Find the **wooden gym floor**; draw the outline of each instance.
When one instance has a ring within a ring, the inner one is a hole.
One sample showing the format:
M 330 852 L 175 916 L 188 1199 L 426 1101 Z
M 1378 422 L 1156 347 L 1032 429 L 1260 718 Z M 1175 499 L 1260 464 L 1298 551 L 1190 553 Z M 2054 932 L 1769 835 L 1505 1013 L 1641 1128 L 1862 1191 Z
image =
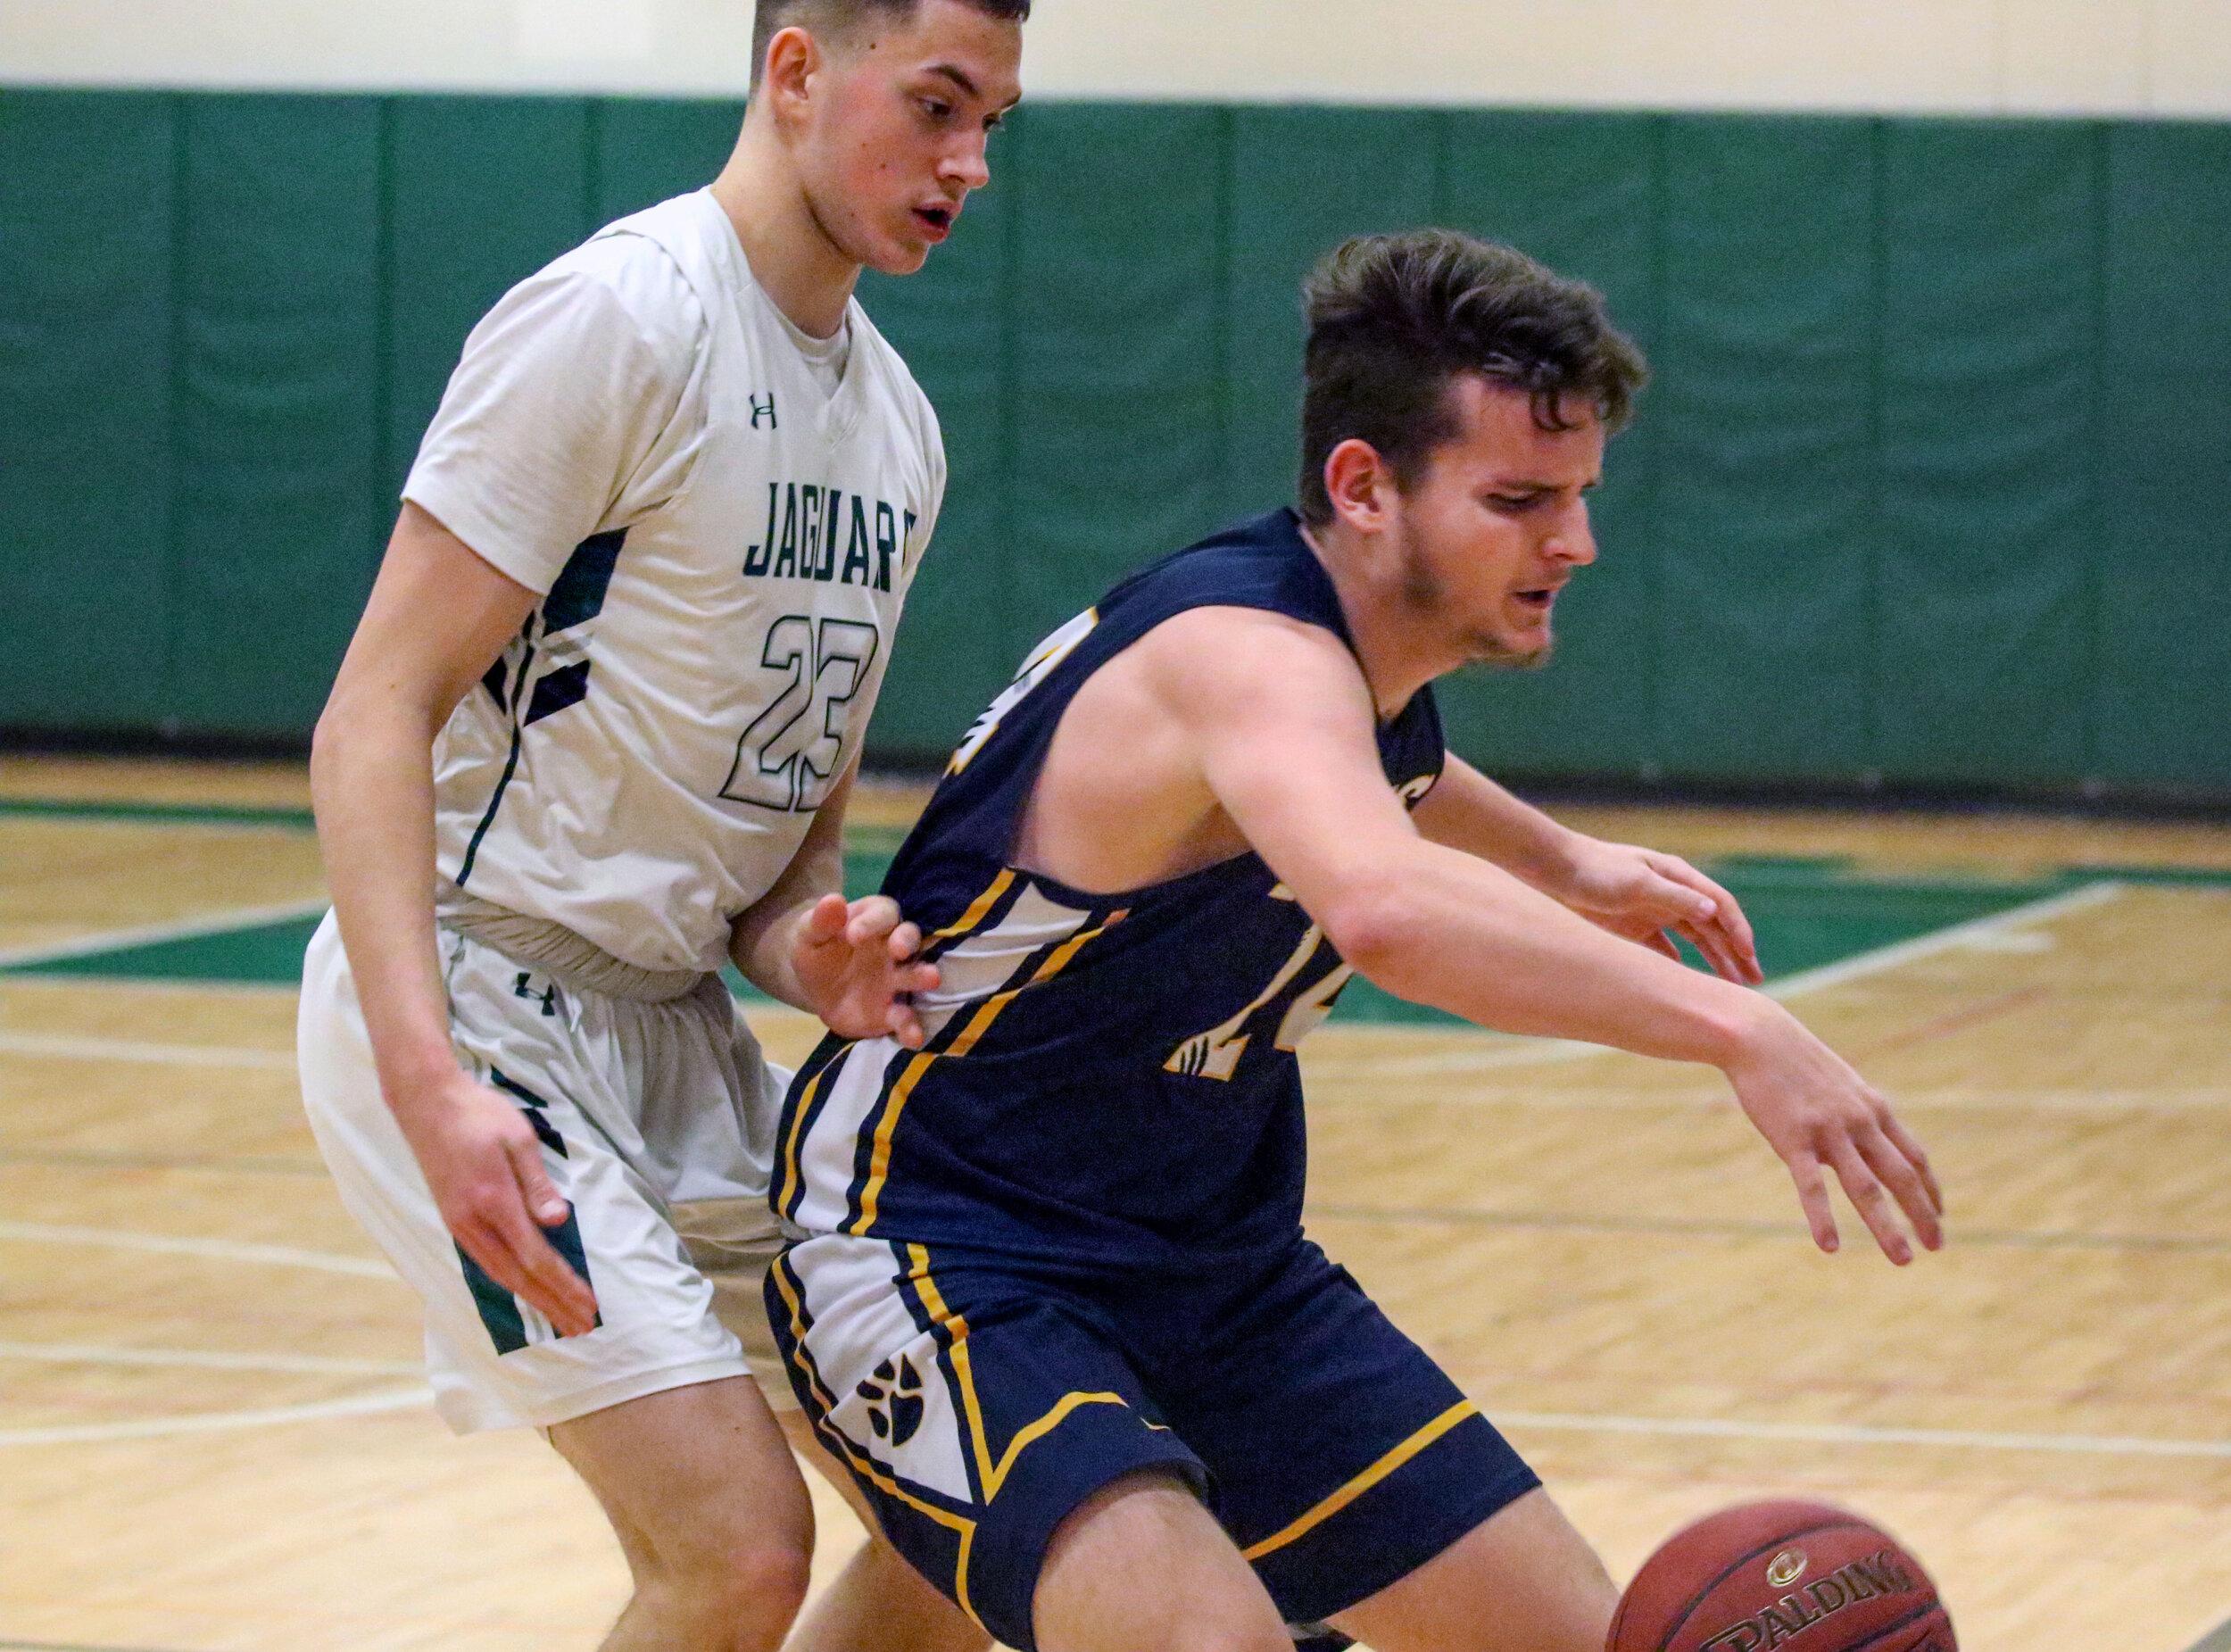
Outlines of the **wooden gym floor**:
M 1855 1505 L 1900 1533 L 1936 1572 L 1970 1652 L 2185 1652 L 2231 1607 L 2231 826 L 1678 809 L 1568 811 L 1576 824 L 1731 865 L 1743 856 L 1845 885 L 2006 885 L 1981 917 L 1783 976 L 1777 990 L 1896 1099 L 1935 1155 L 1952 1200 L 1953 1246 L 1901 1273 L 1874 1257 L 1847 1211 L 1844 1255 L 1812 1251 L 1782 1174 L 1704 1070 L 1448 1028 L 1337 1023 L 1312 1040 L 1313 1230 L 1504 1425 L 1621 1577 L 1683 1520 L 1741 1498 L 1804 1494 Z M 297 770 L 0 759 L 0 1644 L 178 1652 L 510 1652 L 593 1647 L 626 1588 L 621 1562 L 589 1498 L 531 1433 L 451 1439 L 422 1401 L 413 1303 L 339 1210 L 299 1118 L 292 1075 L 293 995 L 285 986 L 79 973 L 92 945 L 301 919 L 321 889 Z M 754 1010 L 772 1052 L 795 1059 L 813 1036 L 803 1017 Z M 834 1497 L 821 1496 L 823 1576 L 858 1539 Z M 863 820 L 889 831 L 912 804 L 898 793 L 868 797 Z

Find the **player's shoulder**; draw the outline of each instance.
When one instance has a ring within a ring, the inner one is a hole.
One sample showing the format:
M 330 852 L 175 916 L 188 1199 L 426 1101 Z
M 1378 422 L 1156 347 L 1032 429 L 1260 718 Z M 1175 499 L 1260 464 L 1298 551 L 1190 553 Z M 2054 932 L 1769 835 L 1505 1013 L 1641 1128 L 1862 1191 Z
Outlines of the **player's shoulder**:
M 709 307 L 690 243 L 702 233 L 702 208 L 696 196 L 683 196 L 617 220 L 547 265 L 513 291 L 509 301 L 578 311 L 585 324 L 623 327 L 662 361 L 684 364 L 702 345 L 710 324 Z

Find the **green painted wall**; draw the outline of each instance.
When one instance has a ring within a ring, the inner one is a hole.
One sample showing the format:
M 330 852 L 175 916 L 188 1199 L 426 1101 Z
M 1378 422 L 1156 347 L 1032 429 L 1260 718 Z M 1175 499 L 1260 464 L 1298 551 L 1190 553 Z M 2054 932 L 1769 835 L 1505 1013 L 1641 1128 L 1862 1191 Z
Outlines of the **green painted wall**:
M 1031 643 L 1120 573 L 1233 516 L 1283 502 L 1291 490 L 1301 271 L 1341 235 L 1435 221 L 1505 238 L 1601 286 L 1659 369 L 1640 423 L 1615 444 L 1597 518 L 1604 556 L 1560 605 L 1564 645 L 1548 673 L 1461 680 L 1444 695 L 1458 747 L 1505 771 L 1733 780 L 2231 787 L 2231 125 L 1070 104 L 1028 107 L 994 143 L 995 179 L 921 278 L 865 282 L 862 295 L 940 405 L 953 463 L 948 510 L 875 730 L 883 757 L 941 753 Z M 610 217 L 703 181 L 725 156 L 741 112 L 734 104 L 585 98 L 247 95 L 0 90 L 0 726 L 286 735 L 307 729 L 367 586 L 402 477 L 466 329 L 502 289 Z

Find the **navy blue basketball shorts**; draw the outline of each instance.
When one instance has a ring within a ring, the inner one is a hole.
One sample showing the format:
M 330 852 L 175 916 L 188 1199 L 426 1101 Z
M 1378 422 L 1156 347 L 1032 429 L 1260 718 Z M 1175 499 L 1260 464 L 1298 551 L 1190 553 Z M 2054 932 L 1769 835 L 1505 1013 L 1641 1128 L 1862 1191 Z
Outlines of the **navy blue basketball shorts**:
M 1060 1523 L 1094 1492 L 1127 1474 L 1163 1471 L 1195 1490 L 1247 1557 L 1290 1623 L 1323 1621 L 1399 1581 L 1540 1482 L 1431 1360 L 1388 1321 L 1348 1275 L 1303 1239 L 1257 1266 L 1221 1266 L 1197 1274 L 1084 1273 L 982 1253 L 830 1234 L 793 1244 L 768 1274 L 769 1310 L 799 1401 L 875 1507 L 885 1535 L 916 1568 L 1004 1644 L 1032 1652 L 1032 1599 L 1047 1549 Z

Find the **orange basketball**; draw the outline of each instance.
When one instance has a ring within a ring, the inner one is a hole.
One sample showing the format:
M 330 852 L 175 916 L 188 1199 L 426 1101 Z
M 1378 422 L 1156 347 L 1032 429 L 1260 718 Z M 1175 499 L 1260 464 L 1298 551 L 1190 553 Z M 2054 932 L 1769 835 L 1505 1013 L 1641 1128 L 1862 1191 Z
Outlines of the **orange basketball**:
M 1894 1539 L 1853 1513 L 1799 1499 L 1740 1505 L 1702 1520 L 1678 1532 L 1648 1558 L 1621 1598 L 1606 1652 L 1957 1652 L 1954 1633 L 1933 1582 L 1917 1561 Z

